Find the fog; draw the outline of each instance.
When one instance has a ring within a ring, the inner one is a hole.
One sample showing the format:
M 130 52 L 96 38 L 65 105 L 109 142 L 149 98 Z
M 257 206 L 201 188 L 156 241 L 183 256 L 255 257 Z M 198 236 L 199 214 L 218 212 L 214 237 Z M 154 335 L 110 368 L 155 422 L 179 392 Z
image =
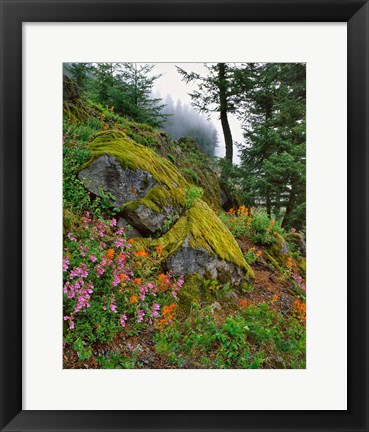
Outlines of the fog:
M 180 100 L 183 105 L 191 105 L 191 98 L 188 94 L 196 88 L 196 84 L 191 82 L 187 84 L 181 80 L 181 76 L 177 71 L 175 66 L 177 65 L 187 71 L 193 71 L 202 74 L 206 74 L 207 70 L 202 63 L 156 63 L 153 72 L 155 75 L 162 74 L 162 76 L 155 81 L 153 90 L 156 95 L 160 94 L 163 99 L 169 94 L 174 101 Z M 242 130 L 239 122 L 233 115 L 229 115 L 229 121 L 232 133 L 234 144 L 234 154 L 233 161 L 235 164 L 239 164 L 240 160 L 235 142 L 243 142 Z M 218 145 L 215 151 L 216 156 L 224 157 L 225 153 L 225 147 L 222 129 L 218 113 L 211 113 L 209 117 L 211 121 L 218 133 Z

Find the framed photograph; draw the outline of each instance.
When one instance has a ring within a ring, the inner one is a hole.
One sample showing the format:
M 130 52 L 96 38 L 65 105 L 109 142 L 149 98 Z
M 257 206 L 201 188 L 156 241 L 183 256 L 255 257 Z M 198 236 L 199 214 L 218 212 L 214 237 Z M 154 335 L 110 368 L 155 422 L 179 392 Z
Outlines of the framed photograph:
M 1 1 L 1 323 L 1 430 L 172 430 L 368 430 L 368 91 L 369 7 L 366 1 L 287 2 L 213 1 L 126 1 Z

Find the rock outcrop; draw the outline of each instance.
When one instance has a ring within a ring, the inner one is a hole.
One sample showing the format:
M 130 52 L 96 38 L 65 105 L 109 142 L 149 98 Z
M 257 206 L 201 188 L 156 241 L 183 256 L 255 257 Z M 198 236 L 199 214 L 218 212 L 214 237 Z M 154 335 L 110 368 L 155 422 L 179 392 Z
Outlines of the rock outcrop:
M 114 196 L 114 207 L 120 207 L 128 202 L 145 197 L 149 190 L 157 184 L 150 173 L 139 168 L 135 169 L 123 168 L 117 159 L 114 156 L 104 155 L 94 160 L 87 168 L 80 171 L 78 176 L 83 182 L 88 190 L 96 195 L 100 195 L 106 190 Z
M 209 279 L 217 279 L 223 282 L 231 282 L 235 284 L 251 284 L 254 276 L 251 268 L 246 262 L 236 241 L 230 232 L 206 203 L 198 198 L 189 201 L 186 193 L 191 186 L 173 164 L 142 145 L 137 144 L 122 132 L 116 130 L 98 133 L 90 145 L 91 159 L 79 172 L 79 177 L 89 191 L 97 195 L 111 194 L 114 198 L 111 206 L 120 208 L 119 214 L 124 224 L 129 223 L 139 235 L 134 247 L 150 249 L 160 245 L 162 250 L 162 267 L 176 275 L 198 274 Z

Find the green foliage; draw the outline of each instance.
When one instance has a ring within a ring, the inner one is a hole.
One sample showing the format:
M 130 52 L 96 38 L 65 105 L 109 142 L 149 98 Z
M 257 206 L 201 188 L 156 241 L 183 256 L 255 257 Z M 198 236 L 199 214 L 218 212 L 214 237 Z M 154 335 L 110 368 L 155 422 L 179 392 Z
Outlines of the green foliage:
M 280 314 L 274 311 L 266 303 L 248 307 L 243 311 L 227 317 L 221 323 L 215 318 L 211 306 L 202 307 L 193 302 L 189 315 L 182 320 L 178 320 L 155 335 L 156 348 L 159 353 L 168 355 L 171 362 L 177 366 L 184 366 L 189 359 L 195 367 L 214 368 L 258 368 L 263 367 L 286 368 L 305 368 L 304 360 L 305 350 L 305 328 L 298 320 L 293 317 L 286 319 Z M 270 358 L 270 353 L 280 349 L 280 356 L 274 359 Z M 284 328 L 288 328 L 287 333 Z
M 203 194 L 203 189 L 192 185 L 190 187 L 185 190 L 185 197 L 186 195 L 185 203 L 185 207 L 189 209 L 190 208 L 191 208 L 195 200 L 200 199 L 202 198 Z
M 81 361 L 89 359 L 92 355 L 92 348 L 95 343 L 110 344 L 122 331 L 132 335 L 139 334 L 149 327 L 153 328 L 153 320 L 160 316 L 161 307 L 174 302 L 183 283 L 181 279 L 175 279 L 169 274 L 160 279 L 156 275 L 155 263 L 158 257 L 157 253 L 153 253 L 150 260 L 148 251 L 140 250 L 134 253 L 131 251 L 132 245 L 124 236 L 124 229 L 116 229 L 116 220 L 92 219 L 90 212 L 79 219 L 78 225 L 64 236 L 63 280 L 64 342 L 72 346 L 78 354 Z
M 92 355 L 92 351 L 90 347 L 80 338 L 77 338 L 74 343 L 73 347 L 74 349 L 77 353 L 78 357 L 81 362 L 88 360 L 89 360 Z
M 91 211 L 95 216 L 102 215 L 114 215 L 116 212 L 111 203 L 114 201 L 114 197 L 109 193 L 102 190 L 92 203 L 91 199 L 84 186 L 82 181 L 79 180 L 77 176 L 81 166 L 86 163 L 92 157 L 87 145 L 88 140 L 100 129 L 100 123 L 96 120 L 91 119 L 86 124 L 78 125 L 68 122 L 64 124 L 63 168 L 63 208 L 69 210 L 76 214 L 81 214 L 86 211 Z
M 82 182 L 77 177 L 77 173 L 80 165 L 88 160 L 89 156 L 89 152 L 87 150 L 76 147 L 69 147 L 63 146 L 63 153 L 64 158 L 63 165 L 63 205 L 64 209 L 70 209 L 76 212 L 82 212 L 90 208 L 90 199 Z
M 173 163 L 176 163 L 176 159 L 171 153 L 167 153 L 167 156 L 169 160 Z
M 265 245 L 273 245 L 275 242 L 275 238 L 276 234 L 281 234 L 285 231 L 281 226 L 281 222 L 270 218 L 264 209 L 249 209 L 241 205 L 238 210 L 230 209 L 229 212 L 220 214 L 220 218 L 226 225 L 234 236 L 238 238 L 245 236 L 255 243 Z
M 92 64 L 90 63 L 72 63 L 68 64 L 65 64 L 65 68 L 71 77 L 82 91 L 86 91 L 91 80 L 91 76 Z
M 152 99 L 151 94 L 154 83 L 161 75 L 150 75 L 155 65 L 132 63 L 95 63 L 91 71 L 95 78 L 91 81 L 90 94 L 95 101 L 111 107 L 119 114 L 140 123 L 144 123 L 146 127 L 151 126 L 158 127 L 162 125 L 167 115 L 161 113 L 164 106 L 161 102 L 161 99 Z
M 196 172 L 189 168 L 183 168 L 182 171 L 184 173 L 191 177 L 196 183 L 199 183 L 200 181 L 198 174 Z
M 101 355 L 96 357 L 97 362 L 102 369 L 132 369 L 142 367 L 142 365 L 137 359 L 138 352 L 141 347 L 138 346 L 128 354 L 123 354 L 119 351 L 115 352 L 111 352 L 104 356 Z
M 306 64 L 296 63 L 283 64 L 269 63 L 263 64 L 250 64 L 245 66 L 245 80 L 250 83 L 250 75 L 254 83 L 247 93 L 247 98 L 238 114 L 245 124 L 245 144 L 241 146 L 241 157 L 242 187 L 248 192 L 248 205 L 264 205 L 269 215 L 273 213 L 283 218 L 283 226 L 301 229 L 305 227 L 306 175 L 306 97 L 305 93 L 306 79 Z M 242 83 L 242 73 L 238 76 Z
M 247 263 L 252 266 L 257 260 L 258 259 L 258 255 L 256 253 L 254 249 L 249 249 L 245 254 L 244 256 Z

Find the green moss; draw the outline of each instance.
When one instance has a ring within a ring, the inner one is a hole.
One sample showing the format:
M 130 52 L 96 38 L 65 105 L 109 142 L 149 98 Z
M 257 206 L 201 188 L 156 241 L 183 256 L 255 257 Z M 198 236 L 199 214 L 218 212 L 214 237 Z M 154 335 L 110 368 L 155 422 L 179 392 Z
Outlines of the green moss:
M 158 213 L 161 211 L 164 206 L 169 204 L 179 211 L 180 213 L 183 208 L 185 201 L 185 192 L 180 188 L 173 188 L 168 190 L 164 187 L 159 186 L 151 189 L 149 191 L 145 197 L 128 203 L 122 206 L 120 210 L 124 213 L 125 210 L 135 211 L 140 205 L 143 205 Z
M 289 254 L 289 249 L 287 244 L 285 240 L 280 234 L 276 233 L 275 234 L 275 241 L 274 243 L 268 250 L 269 255 L 275 259 L 280 266 L 286 267 Z
M 169 189 L 176 187 L 185 188 L 189 186 L 187 182 L 171 162 L 157 155 L 150 149 L 142 145 L 136 143 L 122 132 L 118 130 L 108 130 L 110 131 L 99 132 L 89 146 L 91 153 L 91 158 L 81 169 L 85 168 L 94 160 L 106 154 L 116 157 L 123 167 L 135 170 L 139 168 L 146 171 L 150 172 L 155 180 L 162 185 L 164 185 Z
M 272 264 L 275 269 L 280 270 L 281 268 L 278 262 L 266 251 L 264 251 L 264 257 Z
M 298 266 L 300 275 L 304 278 L 306 277 L 306 259 L 302 257 L 298 262 Z
M 66 101 L 63 102 L 63 118 L 77 124 L 84 123 L 91 119 L 87 109 L 83 102 L 79 98 L 76 102 Z
M 164 251 L 163 259 L 165 259 L 178 250 L 187 238 L 192 249 L 203 249 L 213 255 L 217 255 L 224 260 L 235 264 L 245 270 L 247 279 L 254 279 L 254 274 L 251 268 L 246 262 L 236 241 L 230 232 L 206 203 L 198 198 L 193 204 L 191 208 L 187 210 L 170 230 L 160 238 L 155 240 L 145 239 L 140 239 L 136 242 L 138 247 L 155 247 L 160 244 Z
M 202 303 L 207 304 L 212 303 L 214 300 L 211 289 L 209 289 L 209 282 L 212 282 L 206 280 L 201 276 L 197 274 L 190 274 L 185 277 L 185 282 L 178 295 L 179 305 L 182 310 L 187 316 L 190 311 L 193 305 Z
M 200 300 L 201 294 L 201 288 L 203 284 L 202 277 L 196 274 L 191 274 L 186 277 L 185 283 L 180 291 L 178 295 L 180 309 L 181 308 L 186 315 L 190 312 L 193 303 L 198 304 Z

